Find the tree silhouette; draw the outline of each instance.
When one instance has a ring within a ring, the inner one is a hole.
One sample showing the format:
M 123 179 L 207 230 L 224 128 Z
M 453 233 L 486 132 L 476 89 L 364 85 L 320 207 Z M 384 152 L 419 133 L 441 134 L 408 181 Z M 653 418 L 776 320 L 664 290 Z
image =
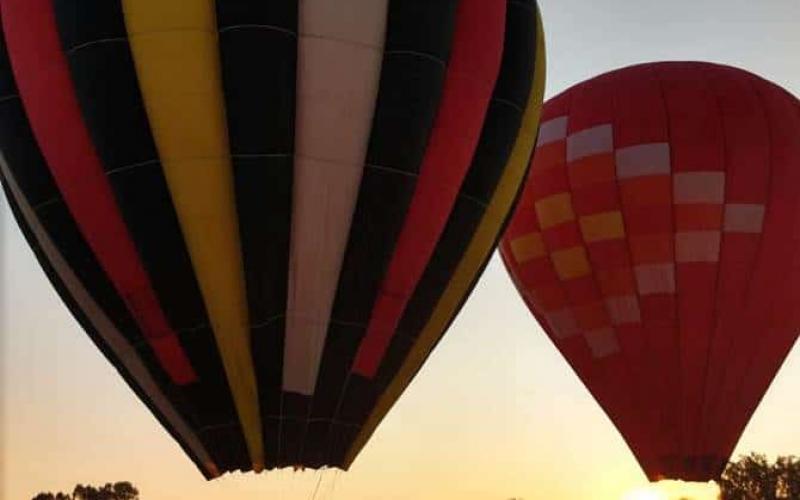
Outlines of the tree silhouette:
M 60 492 L 58 493 L 40 493 L 32 498 L 32 500 L 139 500 L 139 491 L 128 481 L 124 482 L 107 483 L 103 486 L 98 488 L 93 486 L 79 484 L 75 486 L 71 495 Z
M 730 462 L 719 482 L 723 500 L 793 500 L 800 499 L 800 459 L 792 456 L 780 457 L 771 464 L 763 454 L 752 454 L 740 457 L 736 462 Z

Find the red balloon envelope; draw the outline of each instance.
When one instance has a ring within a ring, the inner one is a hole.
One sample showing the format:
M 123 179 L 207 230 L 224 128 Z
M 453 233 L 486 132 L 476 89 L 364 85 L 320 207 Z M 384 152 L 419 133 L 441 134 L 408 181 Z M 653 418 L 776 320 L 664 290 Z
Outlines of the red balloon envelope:
M 501 245 L 502 255 L 516 285 L 535 317 L 625 438 L 650 479 L 708 480 L 718 477 L 753 412 L 797 338 L 800 325 L 800 102 L 781 88 L 742 70 L 706 63 L 678 62 L 640 65 L 608 73 L 571 88 L 545 104 L 538 143 L 526 189 Z

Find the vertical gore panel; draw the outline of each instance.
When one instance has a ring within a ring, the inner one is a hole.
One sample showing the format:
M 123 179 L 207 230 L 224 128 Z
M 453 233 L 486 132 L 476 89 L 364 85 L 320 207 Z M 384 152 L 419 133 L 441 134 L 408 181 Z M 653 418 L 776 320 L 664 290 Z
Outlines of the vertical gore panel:
M 81 116 L 66 60 L 62 51 L 51 3 L 47 0 L 13 1 L 3 3 L 3 23 L 11 61 L 25 108 L 38 143 L 65 201 L 87 241 L 153 348 L 162 365 L 175 383 L 184 384 L 195 381 L 196 375 L 173 330 L 168 323 L 154 292 L 150 281 L 117 206 L 111 189 Z
M 438 300 L 437 305 L 396 375 L 379 398 L 375 407 L 357 436 L 346 448 L 342 448 L 345 469 L 350 465 L 378 424 L 413 378 L 455 315 L 488 259 L 511 209 L 527 170 L 538 129 L 539 116 L 544 90 L 544 43 L 540 17 L 536 9 L 512 2 L 513 6 L 526 9 L 524 15 L 535 28 L 526 30 L 530 36 L 529 42 L 522 42 L 522 47 L 531 47 L 531 40 L 535 49 L 527 56 L 532 62 L 529 73 L 532 77 L 532 87 L 529 91 L 521 128 L 505 169 L 478 226 L 446 288 Z M 509 8 L 507 16 L 511 17 L 518 13 Z M 503 77 L 499 78 L 498 85 L 503 84 Z M 506 43 L 506 47 L 515 47 Z
M 285 0 L 266 2 L 259 0 L 217 0 L 217 19 L 228 128 L 235 183 L 237 207 L 251 328 L 251 341 L 258 385 L 267 468 L 277 465 L 277 426 L 274 418 L 280 415 L 285 322 L 292 201 L 297 41 L 297 0 Z
M 123 0 L 125 22 L 140 88 L 167 182 L 201 290 L 228 379 L 254 469 L 262 470 L 264 462 L 257 387 L 252 360 L 246 296 L 235 203 L 233 174 L 228 145 L 214 1 L 206 0 L 167 2 L 156 0 Z
M 327 430 L 331 420 L 335 420 L 358 345 L 365 332 L 372 308 L 407 212 L 440 102 L 452 41 L 457 2 L 452 0 L 426 1 L 396 1 L 389 4 L 382 70 L 362 180 L 334 302 L 330 328 L 310 414 L 312 421 L 305 431 L 304 456 L 335 463 L 337 459 L 330 456 L 330 436 L 338 434 L 338 429 Z
M 410 204 L 371 314 L 366 334 L 360 345 L 352 370 L 359 375 L 370 378 L 374 377 L 410 297 L 423 273 L 449 217 L 477 145 L 501 64 L 506 16 L 506 1 L 462 0 L 457 11 L 455 32 L 440 105 Z
M 307 0 L 300 4 L 299 25 L 297 92 L 296 147 L 291 250 L 283 381 L 283 390 L 305 396 L 313 394 L 333 301 L 363 168 L 379 80 L 385 33 L 387 0 L 348 0 L 337 2 L 325 0 Z
M 697 68 L 690 64 L 658 72 L 669 119 L 671 161 L 673 173 L 673 212 L 675 220 L 675 280 L 677 297 L 680 353 L 678 358 L 681 377 L 682 427 L 680 453 L 686 456 L 695 456 L 696 431 L 699 427 L 710 339 L 716 313 L 714 304 L 717 291 L 720 237 L 722 221 L 721 214 L 701 226 L 696 226 L 699 211 L 704 206 L 720 207 L 724 203 L 726 159 L 721 113 L 717 99 L 705 77 L 697 78 Z M 682 236 L 701 235 L 700 230 L 716 235 L 717 241 L 713 256 L 701 259 L 682 255 Z M 681 188 L 681 179 L 690 179 L 690 187 L 701 185 L 695 178 L 714 175 L 721 179 L 721 197 L 717 199 L 702 192 L 688 199 Z M 679 216 L 683 206 L 692 209 L 689 220 L 682 222 Z

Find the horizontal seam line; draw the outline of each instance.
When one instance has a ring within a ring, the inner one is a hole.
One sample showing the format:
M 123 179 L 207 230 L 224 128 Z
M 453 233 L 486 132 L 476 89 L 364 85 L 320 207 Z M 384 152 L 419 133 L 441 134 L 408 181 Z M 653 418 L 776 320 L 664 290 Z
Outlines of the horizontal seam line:
M 427 59 L 437 63 L 443 67 L 446 67 L 446 62 L 442 59 L 434 55 L 422 52 L 410 50 L 388 50 L 383 54 L 387 55 L 412 55 L 416 56 L 420 58 Z
M 393 173 L 406 176 L 407 177 L 417 178 L 420 175 L 417 173 L 409 172 L 399 169 L 393 167 L 389 167 L 375 164 L 365 164 L 365 168 L 369 168 L 371 169 Z
M 115 37 L 111 38 L 107 38 L 95 40 L 76 45 L 72 47 L 66 51 L 67 55 L 72 55 L 76 52 L 82 49 L 95 45 L 99 45 L 109 43 L 114 43 L 127 42 L 127 37 Z
M 488 203 L 481 200 L 473 196 L 463 193 L 459 193 L 458 196 L 459 197 L 477 204 L 484 208 L 488 208 Z
M 159 163 L 159 159 L 155 159 L 122 166 L 106 171 L 106 176 L 112 176 L 119 173 L 137 168 L 138 167 L 153 165 Z
M 298 36 L 297 32 L 278 26 L 266 24 L 261 24 L 254 23 L 250 24 L 241 24 L 231 25 L 223 27 L 218 30 L 220 34 L 230 31 L 244 29 L 261 29 L 265 30 L 278 32 L 290 35 L 295 38 Z
M 514 108 L 516 110 L 521 113 L 524 111 L 523 108 L 512 101 L 509 100 L 504 98 L 503 98 L 496 97 L 491 100 L 499 103 L 504 104 Z
M 377 52 L 383 52 L 383 46 L 379 45 L 373 45 L 368 43 L 345 39 L 336 37 L 321 35 L 306 33 L 301 33 L 297 36 L 300 38 L 307 38 L 321 40 L 328 40 L 350 45 L 371 49 Z
M 62 201 L 62 197 L 58 196 L 55 197 L 44 201 L 32 206 L 32 209 L 34 212 L 49 205 L 55 204 L 56 203 Z
M 19 94 L 10 94 L 0 97 L 0 102 L 3 102 L 9 100 L 17 99 L 20 97 Z

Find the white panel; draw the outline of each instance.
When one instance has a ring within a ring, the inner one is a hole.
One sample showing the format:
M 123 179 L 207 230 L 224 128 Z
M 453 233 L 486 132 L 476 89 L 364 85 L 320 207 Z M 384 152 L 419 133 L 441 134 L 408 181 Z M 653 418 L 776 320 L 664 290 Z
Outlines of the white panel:
M 67 290 L 98 333 L 135 381 L 140 389 L 186 445 L 201 462 L 209 475 L 216 476 L 220 473 L 216 466 L 198 438 L 162 392 L 134 349 L 109 319 L 80 281 L 39 222 L 38 218 L 19 188 L 4 158 L 0 155 L 0 169 L 23 217 L 40 247 Z
M 616 164 L 617 176 L 622 179 L 663 174 L 669 174 L 671 170 L 670 155 L 670 148 L 668 143 L 646 143 L 616 150 Z
M 673 204 L 723 204 L 725 195 L 725 173 L 716 171 L 698 171 L 696 172 L 683 172 L 674 174 L 673 178 L 674 184 Z
M 567 116 L 563 116 L 541 123 L 539 130 L 537 141 L 537 148 L 545 145 L 565 139 L 567 134 L 568 118 Z
M 598 154 L 613 152 L 613 130 L 611 124 L 605 124 L 594 127 L 578 132 L 567 137 L 567 161 L 570 162 L 578 160 L 582 158 Z
M 761 204 L 739 204 L 731 203 L 725 205 L 724 220 L 724 231 L 735 233 L 758 233 L 762 232 L 765 210 L 765 206 Z
M 313 394 L 344 253 L 361 180 L 379 83 L 387 12 L 387 0 L 300 0 L 299 12 L 295 177 L 294 181 L 292 231 L 283 378 L 283 390 L 308 395 Z

